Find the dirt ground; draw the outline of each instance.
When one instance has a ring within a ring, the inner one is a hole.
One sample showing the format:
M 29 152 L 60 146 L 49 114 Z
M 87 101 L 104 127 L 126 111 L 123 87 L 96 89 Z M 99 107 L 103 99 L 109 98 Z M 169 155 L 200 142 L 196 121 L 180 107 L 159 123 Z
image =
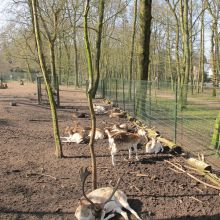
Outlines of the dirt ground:
M 0 219 L 26 219 L 31 220 L 42 219 L 61 220 L 76 219 L 74 213 L 79 199 L 82 195 L 81 186 L 78 171 L 81 166 L 90 166 L 90 154 L 87 144 L 63 144 L 65 158 L 57 159 L 54 154 L 54 147 L 50 109 L 46 106 L 37 105 L 36 85 L 26 83 L 23 87 L 16 83 L 8 83 L 9 89 L 0 90 L 0 211 Z M 108 139 L 95 142 L 95 149 L 97 157 L 98 177 L 99 187 L 114 185 L 119 175 L 127 171 L 119 188 L 123 190 L 128 197 L 130 205 L 144 219 L 166 219 L 189 220 L 220 219 L 220 191 L 206 187 L 182 173 L 173 172 L 166 160 L 183 163 L 183 159 L 166 153 L 156 155 L 146 155 L 143 149 L 139 149 L 140 161 L 127 162 L 128 152 L 124 151 L 120 152 L 117 157 L 116 167 L 112 168 L 110 154 L 108 148 Z M 58 109 L 60 132 L 63 137 L 65 127 L 72 124 L 72 113 L 75 108 L 80 112 L 88 112 L 85 95 L 81 91 L 63 87 L 61 93 L 61 104 L 67 106 L 73 106 L 73 109 L 63 108 Z M 97 127 L 103 128 L 119 121 L 118 119 L 110 119 L 106 116 L 97 116 Z M 89 125 L 90 119 L 79 119 L 83 125 Z M 88 178 L 86 192 L 91 190 L 91 179 Z M 17 106 L 10 106 L 11 101 L 16 101 Z M 147 175 L 141 177 L 136 175 L 139 173 Z M 113 219 L 123 219 L 118 216 Z M 127 119 L 120 119 L 121 123 Z M 130 215 L 130 219 L 136 219 Z

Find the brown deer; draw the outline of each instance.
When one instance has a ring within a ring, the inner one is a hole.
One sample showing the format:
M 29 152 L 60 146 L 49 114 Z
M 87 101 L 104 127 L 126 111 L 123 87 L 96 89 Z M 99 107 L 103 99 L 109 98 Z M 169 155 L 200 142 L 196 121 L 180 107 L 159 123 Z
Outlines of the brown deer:
M 143 138 L 145 141 L 145 137 L 141 136 L 140 135 L 127 132 L 114 132 L 116 131 L 111 132 L 110 129 L 106 128 L 105 131 L 105 132 L 108 136 L 109 142 L 109 147 L 111 151 L 112 161 L 112 165 L 115 166 L 115 161 L 114 157 L 119 151 L 124 149 L 128 149 L 129 153 L 129 159 L 131 159 L 131 155 L 132 151 L 136 154 L 136 160 L 139 160 L 138 155 L 137 149 L 137 145 L 143 141 Z

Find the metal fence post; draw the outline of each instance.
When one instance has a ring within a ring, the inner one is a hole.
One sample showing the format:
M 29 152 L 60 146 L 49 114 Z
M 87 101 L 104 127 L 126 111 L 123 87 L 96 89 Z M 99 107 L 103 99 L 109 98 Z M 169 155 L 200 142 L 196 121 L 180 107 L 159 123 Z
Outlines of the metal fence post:
M 152 99 L 151 92 L 152 87 L 152 83 L 150 80 L 149 84 L 149 88 L 148 86 L 149 90 L 149 118 L 148 116 L 149 120 L 149 127 L 151 127 L 151 116 L 152 106 L 150 105 L 152 105 L 151 101 L 152 103 L 151 97 Z M 147 84 L 149 83 L 147 82 L 146 82 Z M 147 90 L 146 91 L 147 93 Z
M 102 97 L 104 100 L 105 96 L 105 79 L 102 79 Z
M 112 96 L 112 89 L 111 91 L 112 87 L 111 80 L 108 79 L 109 91 L 109 97 L 111 100 Z
M 59 79 L 57 74 L 56 77 L 56 91 L 57 101 L 56 105 L 57 103 L 57 107 L 60 107 L 60 99 L 59 86 Z
M 116 86 L 115 91 L 116 89 L 116 94 L 114 95 L 116 95 L 115 99 L 116 97 L 116 104 L 118 104 L 118 86 L 117 79 L 115 80 Z
M 125 112 L 125 98 L 124 85 L 124 79 L 123 81 L 123 109 Z
M 136 110 L 135 103 L 135 81 L 132 82 L 134 83 L 133 90 L 133 110 L 135 116 L 135 108 Z
M 42 100 L 42 95 L 41 91 L 42 93 L 41 88 L 41 79 L 38 75 L 37 80 L 37 88 L 38 100 L 38 104 L 41 104 Z
M 174 141 L 176 144 L 177 140 L 177 123 L 178 109 L 178 85 L 176 82 L 175 89 L 175 102 L 174 117 Z

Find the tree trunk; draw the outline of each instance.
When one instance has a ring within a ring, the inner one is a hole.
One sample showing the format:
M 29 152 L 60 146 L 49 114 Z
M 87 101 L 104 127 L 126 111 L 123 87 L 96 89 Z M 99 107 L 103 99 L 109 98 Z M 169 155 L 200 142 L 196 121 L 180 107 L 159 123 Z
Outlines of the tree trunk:
M 135 39 L 136 31 L 137 15 L 137 0 L 135 0 L 134 3 L 134 16 L 133 27 L 131 43 L 130 61 L 129 68 L 129 82 L 130 80 L 129 87 L 129 97 L 131 101 L 132 95 L 132 76 L 134 79 L 133 74 L 133 57 L 134 53 Z
M 189 35 L 190 41 L 189 45 L 190 57 L 190 70 L 189 74 L 190 72 L 191 88 L 191 93 L 193 96 L 194 90 L 194 80 L 193 65 L 193 16 L 192 12 L 193 14 L 193 9 L 192 0 L 190 0 L 190 18 Z
M 137 15 L 137 0 L 135 0 L 134 3 L 134 15 L 133 28 L 132 32 L 131 47 L 130 57 L 129 68 L 129 80 L 132 80 L 133 66 L 133 61 L 134 49 L 135 39 L 136 31 Z
M 63 156 L 62 147 L 60 139 L 58 125 L 57 114 L 56 109 L 55 102 L 51 86 L 49 82 L 48 72 L 47 72 L 45 60 L 42 48 L 42 42 L 39 27 L 37 10 L 38 2 L 37 0 L 32 0 L 32 6 L 34 22 L 34 29 L 38 55 L 43 76 L 47 91 L 50 105 L 52 119 L 53 125 L 53 130 L 55 142 L 55 153 L 58 158 L 60 158 Z
M 71 63 L 70 62 L 70 52 L 67 44 L 64 40 L 64 46 L 66 51 L 67 59 L 67 79 L 66 82 L 68 86 L 69 84 L 70 70 Z
M 216 69 L 216 62 L 215 47 L 215 26 L 214 21 L 212 27 L 211 32 L 212 30 L 211 34 L 212 32 L 211 37 L 211 51 L 212 67 L 212 73 L 213 89 L 212 96 L 214 96 L 215 98 L 216 94 L 216 87 L 215 83 Z
M 77 37 L 76 21 L 77 23 L 76 19 L 77 13 L 75 8 L 74 13 L 74 17 L 73 32 L 74 32 L 73 37 L 74 47 L 74 51 L 75 57 L 74 55 L 75 71 L 75 86 L 78 87 L 79 87 L 79 78 L 78 63 L 78 53 L 77 40 L 76 35 Z M 78 2 L 77 0 L 77 2 L 76 5 Z
M 180 60 L 179 53 L 180 55 L 179 48 L 179 40 L 180 32 L 179 25 L 180 27 L 179 22 L 179 20 L 175 10 L 176 9 L 172 7 L 169 1 L 170 0 L 166 0 L 166 1 L 168 4 L 170 9 L 174 16 L 176 22 L 175 27 L 175 31 L 176 35 L 175 40 L 175 51 L 176 67 L 176 74 L 177 74 L 176 78 L 176 82 L 177 82 L 179 86 L 181 82 L 181 77 L 180 64 Z
M 188 17 L 188 0 L 181 0 L 181 15 L 182 20 L 181 25 L 182 32 L 183 50 L 183 73 L 181 81 L 180 92 L 180 100 L 181 110 L 185 109 L 187 104 L 188 86 L 189 79 L 190 65 L 190 51 L 189 36 Z M 183 2 L 184 4 L 183 6 L 182 4 Z
M 204 5 L 205 5 L 203 0 L 202 5 L 203 3 L 202 7 L 202 11 L 203 9 L 201 16 L 201 25 L 200 29 L 201 27 L 200 34 L 200 56 L 199 67 L 199 71 L 197 81 L 197 90 L 198 94 L 200 91 L 200 87 L 202 92 L 203 92 L 204 75 Z
M 25 62 L 26 62 L 28 75 L 30 77 L 28 77 L 30 82 L 33 82 L 33 76 L 31 72 L 30 65 L 27 58 L 26 57 Z
M 51 85 L 53 89 L 53 91 L 56 91 L 56 73 L 55 58 L 55 54 L 54 45 L 54 41 L 50 41 L 49 43 L 50 55 L 50 60 L 51 76 Z
M 85 42 L 86 54 L 88 66 L 88 73 L 89 83 L 87 93 L 88 97 L 88 101 L 91 118 L 91 133 L 89 145 L 90 149 L 92 164 L 92 186 L 93 190 L 97 188 L 97 177 L 96 158 L 94 148 L 94 141 L 96 125 L 96 119 L 94 110 L 93 105 L 92 99 L 93 81 L 94 81 L 93 76 L 93 70 L 91 53 L 88 35 L 88 28 L 87 19 L 90 6 L 89 5 L 90 0 L 87 0 L 86 2 L 84 16 L 84 38 Z
M 95 69 L 96 77 L 93 90 L 92 91 L 92 96 L 94 99 L 98 88 L 100 77 L 100 62 L 101 50 L 102 36 L 103 22 L 104 14 L 105 0 L 99 0 L 99 18 L 98 29 L 96 43 L 96 52 Z
M 151 23 L 152 17 L 151 13 L 152 5 L 152 0 L 140 0 L 140 46 L 139 51 L 140 73 L 140 80 L 148 80 L 148 76 L 149 60 L 149 51 L 150 43 L 151 27 Z

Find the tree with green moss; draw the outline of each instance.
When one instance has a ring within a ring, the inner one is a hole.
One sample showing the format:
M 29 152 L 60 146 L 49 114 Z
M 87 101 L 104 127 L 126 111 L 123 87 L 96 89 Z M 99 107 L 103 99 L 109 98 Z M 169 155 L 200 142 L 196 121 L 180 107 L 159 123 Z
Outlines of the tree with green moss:
M 55 142 L 55 155 L 59 158 L 63 157 L 62 147 L 60 139 L 58 123 L 56 108 L 56 106 L 53 94 L 52 88 L 49 82 L 49 78 L 48 73 L 46 66 L 45 57 L 43 52 L 42 43 L 39 25 L 38 10 L 38 0 L 31 0 L 30 5 L 31 6 L 30 10 L 33 16 L 33 23 L 35 36 L 37 49 L 40 66 L 43 76 L 46 87 L 47 92 L 50 106 L 52 119 L 53 125 L 53 130 Z
M 94 148 L 94 141 L 96 126 L 96 119 L 94 109 L 93 107 L 92 94 L 94 87 L 94 77 L 92 61 L 91 49 L 90 46 L 88 34 L 88 15 L 90 7 L 90 0 L 87 0 L 86 2 L 84 14 L 84 38 L 86 51 L 86 55 L 88 67 L 88 73 L 89 83 L 87 93 L 88 100 L 90 113 L 91 119 L 91 133 L 90 140 L 89 144 L 92 162 L 92 186 L 93 190 L 97 188 L 97 175 L 96 162 L 96 158 Z

